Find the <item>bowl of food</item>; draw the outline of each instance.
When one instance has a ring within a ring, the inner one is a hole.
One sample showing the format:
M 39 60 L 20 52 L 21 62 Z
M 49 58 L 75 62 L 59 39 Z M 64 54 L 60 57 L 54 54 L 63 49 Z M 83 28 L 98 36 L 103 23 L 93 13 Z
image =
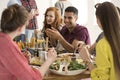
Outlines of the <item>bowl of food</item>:
M 74 57 L 72 53 L 66 53 L 58 55 L 58 57 L 54 63 L 50 66 L 50 71 L 56 74 L 61 75 L 67 75 L 65 76 L 75 75 L 79 74 L 83 72 L 87 69 L 86 64 L 80 57 L 79 54 L 75 54 Z M 75 59 L 72 59 L 73 58 Z

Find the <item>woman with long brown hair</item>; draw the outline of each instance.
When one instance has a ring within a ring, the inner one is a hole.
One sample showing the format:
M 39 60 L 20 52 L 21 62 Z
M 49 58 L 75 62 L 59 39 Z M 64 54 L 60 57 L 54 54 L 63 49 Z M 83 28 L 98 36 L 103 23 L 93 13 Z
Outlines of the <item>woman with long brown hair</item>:
M 86 61 L 88 62 L 88 67 L 91 72 L 91 79 L 94 80 L 116 80 L 120 79 L 119 74 L 120 76 L 120 48 L 119 50 L 120 46 L 120 18 L 119 13 L 116 7 L 117 6 L 113 6 L 115 5 L 109 2 L 103 2 L 105 3 L 100 3 L 95 5 L 96 11 L 96 13 L 97 23 L 102 30 L 103 30 L 104 34 L 103 40 L 102 38 L 97 44 L 96 49 L 96 69 L 94 66 L 91 62 L 88 51 L 87 50 L 84 46 L 80 52 L 81 57 Z
M 44 24 L 44 26 L 42 32 L 44 33 L 45 39 L 47 37 L 45 31 L 47 28 L 51 28 L 52 27 L 58 30 L 59 31 L 60 31 L 63 25 L 63 21 L 61 16 L 60 11 L 58 8 L 54 7 L 51 7 L 47 8 L 47 9 L 45 13 Z M 57 43 L 58 42 L 51 37 L 49 37 L 49 46 L 51 46 L 56 47 Z

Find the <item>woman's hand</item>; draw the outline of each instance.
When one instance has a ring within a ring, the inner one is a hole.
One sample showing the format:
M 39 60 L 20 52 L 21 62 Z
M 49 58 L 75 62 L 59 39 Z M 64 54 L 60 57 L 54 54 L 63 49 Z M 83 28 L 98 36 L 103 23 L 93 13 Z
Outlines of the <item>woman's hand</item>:
M 88 67 L 90 71 L 94 69 L 95 67 L 93 63 L 92 65 L 92 61 L 90 55 L 90 54 L 87 47 L 85 46 L 84 46 L 80 49 L 79 54 L 81 57 L 86 63 L 86 64 Z M 85 78 L 85 80 L 86 80 L 86 79 Z M 88 78 L 88 80 L 89 80 L 89 79 Z
M 47 59 L 48 60 L 52 62 L 56 60 L 57 54 L 57 53 L 54 48 L 51 48 L 48 50 Z
M 51 64 L 56 60 L 57 54 L 57 53 L 54 48 L 50 48 L 48 51 L 47 55 L 47 59 L 46 60 L 42 65 L 39 70 L 42 76 L 44 76 L 48 69 Z
M 79 49 L 78 47 L 79 54 L 84 61 L 90 62 L 91 61 L 89 52 L 86 46 L 82 46 L 81 48 L 81 45 Z
M 29 62 L 31 59 L 31 55 L 29 51 L 25 51 L 24 53 L 23 51 L 23 54 L 27 59 Z

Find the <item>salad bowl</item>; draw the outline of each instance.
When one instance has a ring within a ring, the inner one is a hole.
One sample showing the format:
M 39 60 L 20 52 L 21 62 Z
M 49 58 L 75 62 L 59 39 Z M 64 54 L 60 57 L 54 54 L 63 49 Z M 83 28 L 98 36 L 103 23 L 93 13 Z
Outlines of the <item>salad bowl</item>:
M 83 72 L 87 69 L 86 64 L 80 57 L 79 54 L 75 54 L 75 56 L 71 56 L 74 54 L 72 53 L 64 53 L 59 55 L 58 56 L 58 57 L 55 62 L 51 65 L 49 70 L 53 73 L 55 74 L 68 76 L 75 75 L 79 74 Z M 75 59 L 74 60 L 71 58 L 75 57 Z

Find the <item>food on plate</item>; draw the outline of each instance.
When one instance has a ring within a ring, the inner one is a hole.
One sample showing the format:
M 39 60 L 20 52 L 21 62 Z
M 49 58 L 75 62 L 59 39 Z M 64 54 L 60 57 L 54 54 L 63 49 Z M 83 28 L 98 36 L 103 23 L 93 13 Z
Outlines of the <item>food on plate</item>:
M 77 56 L 79 55 L 73 56 L 77 58 L 74 60 L 70 59 L 73 57 L 71 54 L 62 54 L 60 55 L 59 55 L 55 62 L 50 66 L 50 69 L 57 70 L 59 70 L 60 64 L 64 62 L 64 63 L 68 64 L 66 63 L 69 63 L 68 68 L 69 71 L 75 70 L 86 69 L 86 66 L 84 61 L 79 57 Z M 66 71 L 65 70 L 64 66 L 62 71 Z
M 79 63 L 84 63 L 83 59 L 79 58 L 75 60 Z
M 69 72 L 70 71 L 73 70 L 86 69 L 86 68 L 85 64 L 81 63 L 83 64 L 76 62 L 78 61 L 70 61 L 70 63 L 68 67 Z M 57 63 L 57 61 L 53 63 L 50 67 L 50 69 L 58 70 L 60 66 L 60 62 L 58 61 Z M 63 70 L 64 72 L 64 67 Z
M 74 70 L 85 69 L 86 67 L 85 68 L 85 64 L 81 63 L 78 63 L 78 61 L 71 61 L 69 67 L 68 65 L 68 70 Z
M 36 65 L 40 66 L 42 63 L 40 61 L 40 57 L 35 57 L 37 56 L 33 57 L 30 61 L 31 66 L 32 65 Z

